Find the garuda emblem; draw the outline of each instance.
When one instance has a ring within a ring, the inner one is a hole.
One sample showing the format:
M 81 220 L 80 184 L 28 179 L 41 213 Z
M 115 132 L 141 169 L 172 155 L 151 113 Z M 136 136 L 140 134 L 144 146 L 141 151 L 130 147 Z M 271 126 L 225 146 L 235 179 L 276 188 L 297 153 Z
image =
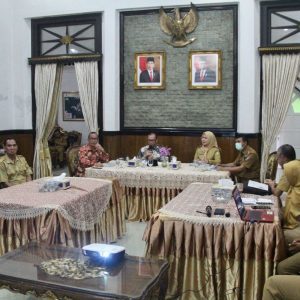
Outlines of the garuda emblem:
M 167 15 L 162 6 L 159 11 L 160 15 L 160 26 L 162 31 L 167 34 L 172 36 L 170 41 L 164 41 L 174 47 L 183 47 L 193 42 L 196 38 L 187 39 L 186 34 L 193 32 L 197 26 L 199 18 L 197 10 L 195 6 L 191 2 L 191 7 L 190 11 L 181 18 L 179 8 L 174 8 L 174 18 Z

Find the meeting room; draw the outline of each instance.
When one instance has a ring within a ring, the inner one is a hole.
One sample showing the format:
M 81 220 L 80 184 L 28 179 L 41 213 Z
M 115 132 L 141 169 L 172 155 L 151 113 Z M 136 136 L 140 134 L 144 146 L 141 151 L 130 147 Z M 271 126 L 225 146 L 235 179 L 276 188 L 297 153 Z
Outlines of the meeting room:
M 202 0 L 138 1 L 2 0 L 1 15 L 0 148 L 0 300 L 64 299 L 93 300 L 97 299 L 240 300 L 300 300 L 300 2 L 293 0 Z

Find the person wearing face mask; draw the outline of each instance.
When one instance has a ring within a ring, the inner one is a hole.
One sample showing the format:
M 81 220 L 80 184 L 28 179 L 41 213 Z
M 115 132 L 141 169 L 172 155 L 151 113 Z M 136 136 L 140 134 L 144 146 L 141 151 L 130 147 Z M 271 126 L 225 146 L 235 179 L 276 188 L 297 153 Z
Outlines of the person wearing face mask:
M 237 182 L 245 183 L 249 180 L 259 181 L 260 175 L 260 164 L 258 155 L 254 149 L 248 145 L 247 137 L 243 136 L 236 137 L 235 146 L 236 150 L 240 152 L 239 153 L 234 162 L 226 164 L 219 165 L 218 170 L 225 171 L 229 171 L 232 176 L 236 177 Z
M 197 148 L 194 157 L 194 161 L 198 161 L 210 164 L 216 165 L 221 163 L 221 157 L 219 149 L 215 135 L 210 131 L 207 131 L 202 134 L 201 139 L 201 146 Z

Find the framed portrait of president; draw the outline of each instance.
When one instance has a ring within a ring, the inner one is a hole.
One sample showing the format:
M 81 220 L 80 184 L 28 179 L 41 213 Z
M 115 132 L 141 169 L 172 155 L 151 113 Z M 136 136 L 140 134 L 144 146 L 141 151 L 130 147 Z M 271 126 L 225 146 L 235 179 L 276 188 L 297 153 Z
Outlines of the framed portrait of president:
M 222 54 L 220 50 L 216 50 L 212 51 L 189 51 L 189 89 L 222 89 Z
M 136 52 L 134 59 L 135 59 L 134 64 L 134 89 L 165 89 L 165 67 L 166 63 L 165 58 L 165 52 L 161 51 L 162 52 Z

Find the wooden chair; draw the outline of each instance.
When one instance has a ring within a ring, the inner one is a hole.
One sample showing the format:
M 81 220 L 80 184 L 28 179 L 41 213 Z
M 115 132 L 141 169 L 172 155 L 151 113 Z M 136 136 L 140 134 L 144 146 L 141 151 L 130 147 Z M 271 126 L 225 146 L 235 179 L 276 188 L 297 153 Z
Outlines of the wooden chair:
M 66 154 L 67 163 L 69 174 L 71 177 L 75 176 L 76 171 L 78 163 L 78 158 L 79 160 L 78 154 L 80 147 L 80 145 L 76 145 L 68 148 Z
M 4 149 L 4 145 L 2 140 L 0 140 L 0 157 L 5 155 Z
M 276 151 L 271 153 L 270 153 L 268 157 L 267 167 L 266 176 L 265 178 L 268 179 L 275 180 L 276 176 L 277 168 L 278 164 L 277 153 Z
M 81 133 L 77 131 L 71 131 L 67 133 L 68 135 L 68 139 L 67 137 L 68 143 L 68 147 L 71 147 L 77 145 L 81 145 L 82 133 Z

